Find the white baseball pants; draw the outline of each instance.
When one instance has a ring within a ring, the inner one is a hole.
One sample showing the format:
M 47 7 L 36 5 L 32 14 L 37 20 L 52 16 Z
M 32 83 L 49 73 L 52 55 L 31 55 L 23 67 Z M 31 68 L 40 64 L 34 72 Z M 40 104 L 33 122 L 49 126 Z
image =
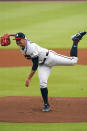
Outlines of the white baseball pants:
M 43 65 L 39 65 L 38 68 L 38 72 L 40 83 L 40 88 L 46 88 L 47 86 L 47 81 L 51 71 L 52 66 L 60 66 L 60 65 L 64 66 L 69 65 L 67 66 L 75 65 L 77 63 L 78 59 L 77 57 L 69 57 L 62 55 L 56 53 L 56 52 L 49 50 L 49 54 L 44 64 Z

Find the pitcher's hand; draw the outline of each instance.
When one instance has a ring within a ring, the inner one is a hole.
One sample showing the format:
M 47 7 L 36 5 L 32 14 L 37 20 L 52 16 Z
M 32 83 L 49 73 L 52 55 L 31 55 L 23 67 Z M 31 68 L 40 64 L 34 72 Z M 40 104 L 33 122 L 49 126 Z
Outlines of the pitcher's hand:
M 30 81 L 31 80 L 27 79 L 25 85 L 27 87 L 29 87 L 30 83 Z

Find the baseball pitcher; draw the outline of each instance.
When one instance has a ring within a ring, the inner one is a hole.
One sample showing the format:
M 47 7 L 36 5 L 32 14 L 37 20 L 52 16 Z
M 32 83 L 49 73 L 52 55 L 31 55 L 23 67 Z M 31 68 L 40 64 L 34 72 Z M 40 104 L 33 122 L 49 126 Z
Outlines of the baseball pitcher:
M 26 86 L 27 87 L 28 87 L 31 81 L 31 79 L 35 73 L 38 67 L 38 74 L 40 82 L 40 88 L 44 104 L 43 110 L 42 111 L 46 112 L 50 111 L 50 105 L 48 101 L 48 91 L 47 84 L 48 78 L 51 72 L 52 67 L 55 66 L 64 65 L 62 66 L 67 65 L 69 66 L 74 65 L 77 63 L 78 59 L 78 44 L 79 42 L 82 38 L 87 32 L 85 31 L 83 31 L 73 36 L 72 37 L 73 43 L 70 53 L 70 57 L 65 56 L 60 54 L 58 54 L 55 52 L 54 51 L 43 48 L 36 44 L 37 43 L 32 42 L 26 38 L 25 34 L 24 34 L 20 32 L 16 34 L 12 35 L 15 36 L 16 44 L 19 46 L 22 53 L 25 57 L 26 58 L 30 60 L 32 60 L 33 64 L 31 71 L 27 79 L 25 84 Z M 9 43 L 8 44 L 9 46 Z

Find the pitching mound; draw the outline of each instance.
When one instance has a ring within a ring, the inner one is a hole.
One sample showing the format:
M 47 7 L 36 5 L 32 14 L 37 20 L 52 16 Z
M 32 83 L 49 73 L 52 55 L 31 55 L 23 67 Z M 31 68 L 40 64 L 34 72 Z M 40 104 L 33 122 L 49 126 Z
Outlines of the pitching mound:
M 8 122 L 25 123 L 46 123 L 69 122 L 87 122 L 87 98 L 63 98 L 53 97 L 49 98 L 49 100 L 51 107 L 51 111 L 49 112 L 42 112 L 42 109 L 43 105 L 41 97 L 26 97 L 20 96 L 22 97 L 17 96 L 19 97 L 6 97 L 0 98 L 0 122 Z

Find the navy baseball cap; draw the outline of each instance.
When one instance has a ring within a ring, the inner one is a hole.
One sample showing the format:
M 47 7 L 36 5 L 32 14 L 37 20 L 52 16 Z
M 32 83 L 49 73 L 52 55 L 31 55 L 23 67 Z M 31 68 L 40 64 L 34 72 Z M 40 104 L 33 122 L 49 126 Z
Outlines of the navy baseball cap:
M 15 35 L 15 39 L 12 40 L 15 40 L 20 39 L 18 40 L 23 39 L 25 38 L 25 34 L 24 34 L 21 32 L 20 32 Z

